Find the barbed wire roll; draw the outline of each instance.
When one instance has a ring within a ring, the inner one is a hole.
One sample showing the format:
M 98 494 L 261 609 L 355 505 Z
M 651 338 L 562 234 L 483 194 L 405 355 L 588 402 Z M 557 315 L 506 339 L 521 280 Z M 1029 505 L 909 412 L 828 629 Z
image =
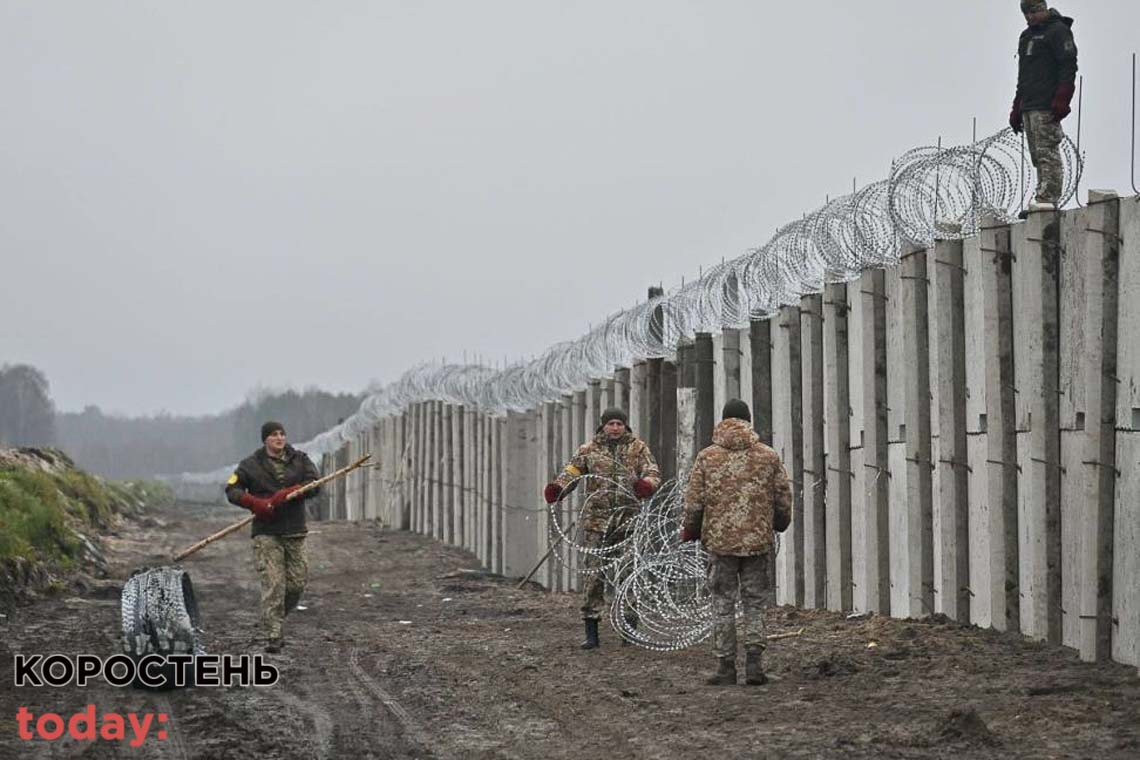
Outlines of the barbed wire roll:
M 383 417 L 402 414 L 410 404 L 431 400 L 443 401 L 494 415 L 532 409 L 545 402 L 556 401 L 594 379 L 611 376 L 616 366 L 630 367 L 640 360 L 671 357 L 679 343 L 699 333 L 746 326 L 749 319 L 768 319 L 783 306 L 797 304 L 803 295 L 820 292 L 828 282 L 850 281 L 866 269 L 896 265 L 904 243 L 927 247 L 936 239 L 959 239 L 975 234 L 986 215 L 1011 223 L 1028 203 L 1034 190 L 1032 168 L 1022 138 L 1008 128 L 964 146 L 916 146 L 893 161 L 888 177 L 841 196 L 779 228 L 770 240 L 738 257 L 709 268 L 701 277 L 634 307 L 609 316 L 583 336 L 555 344 L 539 357 L 498 369 L 478 364 L 425 363 L 412 367 L 394 382 L 373 390 L 354 416 L 297 447 L 315 458 L 333 451 L 371 428 Z M 1083 158 L 1067 136 L 1060 146 L 1064 169 L 1061 205 L 1073 199 L 1083 171 Z M 189 473 L 163 478 L 173 484 L 223 483 L 233 465 L 204 473 Z

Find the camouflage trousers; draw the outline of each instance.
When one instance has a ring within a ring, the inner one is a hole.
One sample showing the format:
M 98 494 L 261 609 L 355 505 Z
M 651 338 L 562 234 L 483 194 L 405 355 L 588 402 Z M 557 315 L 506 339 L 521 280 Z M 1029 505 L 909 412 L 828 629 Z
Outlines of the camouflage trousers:
M 581 560 L 583 569 L 591 572 L 582 576 L 583 580 L 581 611 L 582 620 L 601 620 L 605 607 L 606 573 L 596 572 L 600 567 L 612 561 L 616 555 L 616 550 L 600 556 L 593 553 L 582 553 Z M 606 532 L 585 530 L 581 539 L 581 545 L 590 549 L 602 549 L 621 543 L 627 536 L 626 530 L 621 529 Z M 617 582 L 620 587 L 622 579 L 618 578 Z
M 260 535 L 253 537 L 253 552 L 261 586 L 261 612 L 267 638 L 281 638 L 284 617 L 294 609 L 300 599 L 307 579 L 308 563 L 304 547 L 305 536 L 287 537 Z
M 735 658 L 737 647 L 736 614 L 736 601 L 738 593 L 743 607 L 745 626 L 744 644 L 746 651 L 766 648 L 766 639 L 763 618 L 763 607 L 769 587 L 767 554 L 752 556 L 719 555 L 709 552 L 708 582 L 714 618 L 713 642 L 715 654 L 722 658 Z
M 1050 111 L 1029 111 L 1022 114 L 1024 130 L 1032 162 L 1037 171 L 1036 201 L 1058 203 L 1062 192 L 1064 168 L 1059 147 L 1064 135 L 1061 124 L 1055 120 Z

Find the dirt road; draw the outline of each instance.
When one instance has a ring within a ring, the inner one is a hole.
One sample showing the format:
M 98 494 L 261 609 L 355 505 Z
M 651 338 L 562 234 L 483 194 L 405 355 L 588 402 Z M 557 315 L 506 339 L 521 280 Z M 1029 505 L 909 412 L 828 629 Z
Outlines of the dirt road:
M 486 757 L 555 759 L 596 757 L 1133 758 L 1140 756 L 1140 681 L 1131 667 L 1082 664 L 1070 650 L 1024 642 L 1022 638 L 935 622 L 846 619 L 839 615 L 779 608 L 770 614 L 770 633 L 806 628 L 803 636 L 774 642 L 767 660 L 777 681 L 765 687 L 715 688 L 701 682 L 714 663 L 706 645 L 679 653 L 660 654 L 618 645 L 614 633 L 604 630 L 601 650 L 583 653 L 575 647 L 581 636 L 574 597 L 524 589 L 496 576 L 455 571 L 479 568 L 472 556 L 421 537 L 364 524 L 312 524 L 310 584 L 303 605 L 287 622 L 288 647 L 270 658 L 282 671 L 275 687 L 196 688 L 158 694 L 109 686 L 13 688 L 13 653 L 111 654 L 118 646 L 119 587 L 133 567 L 164 564 L 171 552 L 242 515 L 233 509 L 181 505 L 107 539 L 114 581 L 17 609 L 0 622 L 0 757 L 327 758 Z M 234 536 L 186 561 L 200 602 L 207 651 L 228 654 L 258 651 L 257 585 L 247 540 Z M 151 735 L 139 749 L 114 741 L 18 739 L 17 708 L 70 716 L 91 703 L 102 713 L 164 712 L 166 739 Z

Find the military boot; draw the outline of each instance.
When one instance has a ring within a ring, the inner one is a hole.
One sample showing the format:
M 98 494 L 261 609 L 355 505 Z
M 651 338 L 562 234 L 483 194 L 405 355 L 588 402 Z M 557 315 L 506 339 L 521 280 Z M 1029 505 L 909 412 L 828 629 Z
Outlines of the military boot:
M 598 626 L 600 622 L 596 619 L 587 619 L 584 621 L 585 627 L 585 640 L 581 643 L 580 648 L 585 650 L 598 648 L 600 646 Z
M 735 685 L 737 681 L 735 658 L 729 657 L 718 658 L 718 669 L 715 674 L 706 679 L 706 683 L 710 685 Z
M 284 646 L 284 639 L 280 636 L 275 637 L 269 637 L 263 650 L 268 653 L 277 653 L 281 652 Z
M 749 649 L 746 653 L 745 683 L 749 685 L 763 685 L 768 683 L 768 679 L 763 670 L 762 663 L 762 657 L 763 649 Z

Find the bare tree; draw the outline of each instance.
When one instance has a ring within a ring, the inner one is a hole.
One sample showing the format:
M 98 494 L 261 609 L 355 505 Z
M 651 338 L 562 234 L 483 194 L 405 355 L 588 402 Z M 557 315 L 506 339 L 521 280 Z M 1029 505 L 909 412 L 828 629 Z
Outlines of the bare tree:
M 29 365 L 19 364 L 0 366 L 0 444 L 11 446 L 43 446 L 55 444 L 55 410 L 48 381 L 42 371 Z

